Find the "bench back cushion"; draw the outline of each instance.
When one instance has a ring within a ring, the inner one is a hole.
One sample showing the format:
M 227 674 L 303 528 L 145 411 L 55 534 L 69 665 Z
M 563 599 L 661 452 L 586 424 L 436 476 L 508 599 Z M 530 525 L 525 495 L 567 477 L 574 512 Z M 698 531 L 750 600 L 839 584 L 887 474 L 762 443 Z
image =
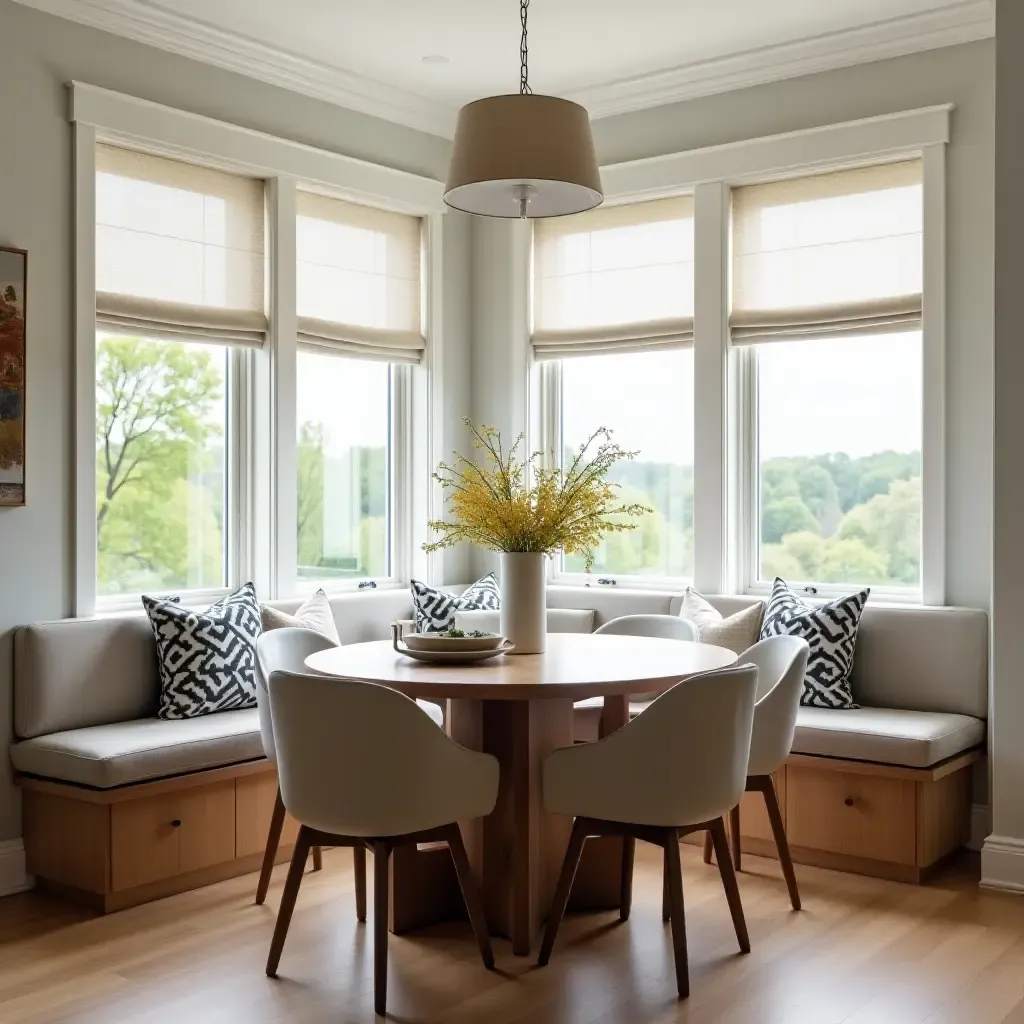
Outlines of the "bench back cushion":
M 413 618 L 413 611 L 410 591 L 406 588 L 401 589 L 365 591 L 334 596 L 329 599 L 341 645 L 389 639 L 389 624 L 396 620 Z M 269 606 L 293 615 L 301 604 L 303 599 L 266 602 Z
M 156 715 L 160 684 L 153 631 L 145 614 L 133 614 L 119 617 L 44 622 L 22 627 L 16 631 L 14 648 L 15 666 L 14 711 L 16 736 L 26 739 L 64 730 L 123 721 Z
M 601 585 L 596 583 L 589 587 L 548 585 L 546 599 L 548 608 L 594 609 L 593 630 L 613 619 L 632 614 L 678 614 L 683 595 L 670 592 L 629 590 L 615 586 Z
M 985 719 L 988 712 L 988 615 L 982 610 L 954 607 L 906 607 L 873 605 L 869 599 L 861 618 L 851 679 L 855 701 L 870 706 L 962 714 Z M 760 600 L 756 597 L 716 596 L 707 598 L 726 617 Z

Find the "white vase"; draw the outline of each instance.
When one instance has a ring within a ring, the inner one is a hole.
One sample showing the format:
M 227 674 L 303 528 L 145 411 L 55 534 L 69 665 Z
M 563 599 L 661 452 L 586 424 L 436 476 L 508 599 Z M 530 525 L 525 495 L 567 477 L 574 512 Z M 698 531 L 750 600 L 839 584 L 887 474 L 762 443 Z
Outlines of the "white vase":
M 534 654 L 545 652 L 546 639 L 546 555 L 542 553 L 522 552 L 502 552 L 501 557 L 501 579 L 500 632 L 516 646 L 513 654 Z

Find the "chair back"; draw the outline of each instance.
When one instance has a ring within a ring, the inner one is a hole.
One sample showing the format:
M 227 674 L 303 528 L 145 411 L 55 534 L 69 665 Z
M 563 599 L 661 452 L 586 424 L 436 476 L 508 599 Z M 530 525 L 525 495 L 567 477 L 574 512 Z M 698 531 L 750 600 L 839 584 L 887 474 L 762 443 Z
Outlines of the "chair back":
M 738 657 L 738 662 L 754 664 L 758 667 L 758 682 L 748 775 L 767 775 L 778 769 L 789 755 L 793 744 L 799 706 L 809 654 L 807 642 L 795 636 L 779 635 L 762 639 Z
M 691 676 L 654 700 L 644 712 L 602 740 L 552 752 L 545 766 L 545 802 L 550 810 L 615 821 L 660 826 L 682 826 L 716 819 L 738 803 L 745 788 L 758 669 L 749 664 Z
M 256 643 L 255 673 L 256 681 L 256 694 L 261 734 L 265 755 L 270 761 L 276 761 L 275 739 L 267 687 L 267 681 L 274 671 L 282 670 L 305 672 L 305 659 L 312 654 L 336 646 L 334 642 L 319 632 L 303 627 L 283 627 L 262 633 Z
M 412 700 L 397 691 L 378 684 L 326 676 L 275 671 L 268 680 L 277 751 L 279 783 L 285 808 L 302 824 L 326 832 L 350 836 L 393 836 L 420 831 L 491 812 L 497 795 L 498 763 L 492 756 L 467 750 L 450 740 Z
M 661 638 L 696 642 L 700 639 L 695 624 L 676 615 L 658 614 L 632 614 L 613 619 L 598 628 L 594 634 L 606 634 Z

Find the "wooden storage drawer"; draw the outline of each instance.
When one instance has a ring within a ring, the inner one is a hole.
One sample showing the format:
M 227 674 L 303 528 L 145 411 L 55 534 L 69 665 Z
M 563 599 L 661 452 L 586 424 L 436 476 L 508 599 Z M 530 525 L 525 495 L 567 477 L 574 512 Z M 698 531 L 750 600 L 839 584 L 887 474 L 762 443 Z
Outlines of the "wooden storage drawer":
M 271 819 L 276 797 L 278 783 L 276 773 L 270 773 L 241 777 L 236 780 L 236 838 L 235 857 L 264 853 Z M 278 848 L 293 846 L 298 836 L 299 824 L 290 815 L 286 815 Z
M 845 772 L 790 765 L 787 769 L 786 790 L 786 825 L 790 845 L 848 856 L 913 866 L 916 862 L 916 783 L 913 779 L 854 774 Z
M 229 780 L 111 804 L 111 888 L 117 892 L 235 859 L 235 780 Z

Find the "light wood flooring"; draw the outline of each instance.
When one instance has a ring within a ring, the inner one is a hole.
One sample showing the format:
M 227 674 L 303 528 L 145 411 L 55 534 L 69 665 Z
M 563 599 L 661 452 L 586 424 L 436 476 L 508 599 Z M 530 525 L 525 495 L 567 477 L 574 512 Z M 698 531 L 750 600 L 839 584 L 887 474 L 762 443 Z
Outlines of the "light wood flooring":
M 960 865 L 933 885 L 920 888 L 798 866 L 804 910 L 792 913 L 777 863 L 746 857 L 740 882 L 753 948 L 749 956 L 739 955 L 716 868 L 702 865 L 698 848 L 683 846 L 692 996 L 686 1003 L 676 1001 L 669 929 L 660 922 L 661 876 L 658 852 L 638 843 L 633 914 L 625 926 L 612 914 L 568 917 L 548 968 L 512 956 L 507 942 L 496 942 L 497 973 L 483 970 L 467 925 L 455 924 L 391 940 L 388 1016 L 403 1022 L 458 1024 L 669 1024 L 1024 1024 L 1024 898 L 978 891 L 973 864 Z M 265 978 L 264 967 L 284 875 L 278 867 L 266 906 L 253 905 L 254 874 L 99 919 L 33 892 L 0 900 L 0 1020 L 5 1024 L 315 1024 L 373 1021 L 371 932 L 355 920 L 350 851 L 331 851 L 324 855 L 324 872 L 305 877 L 277 981 Z

